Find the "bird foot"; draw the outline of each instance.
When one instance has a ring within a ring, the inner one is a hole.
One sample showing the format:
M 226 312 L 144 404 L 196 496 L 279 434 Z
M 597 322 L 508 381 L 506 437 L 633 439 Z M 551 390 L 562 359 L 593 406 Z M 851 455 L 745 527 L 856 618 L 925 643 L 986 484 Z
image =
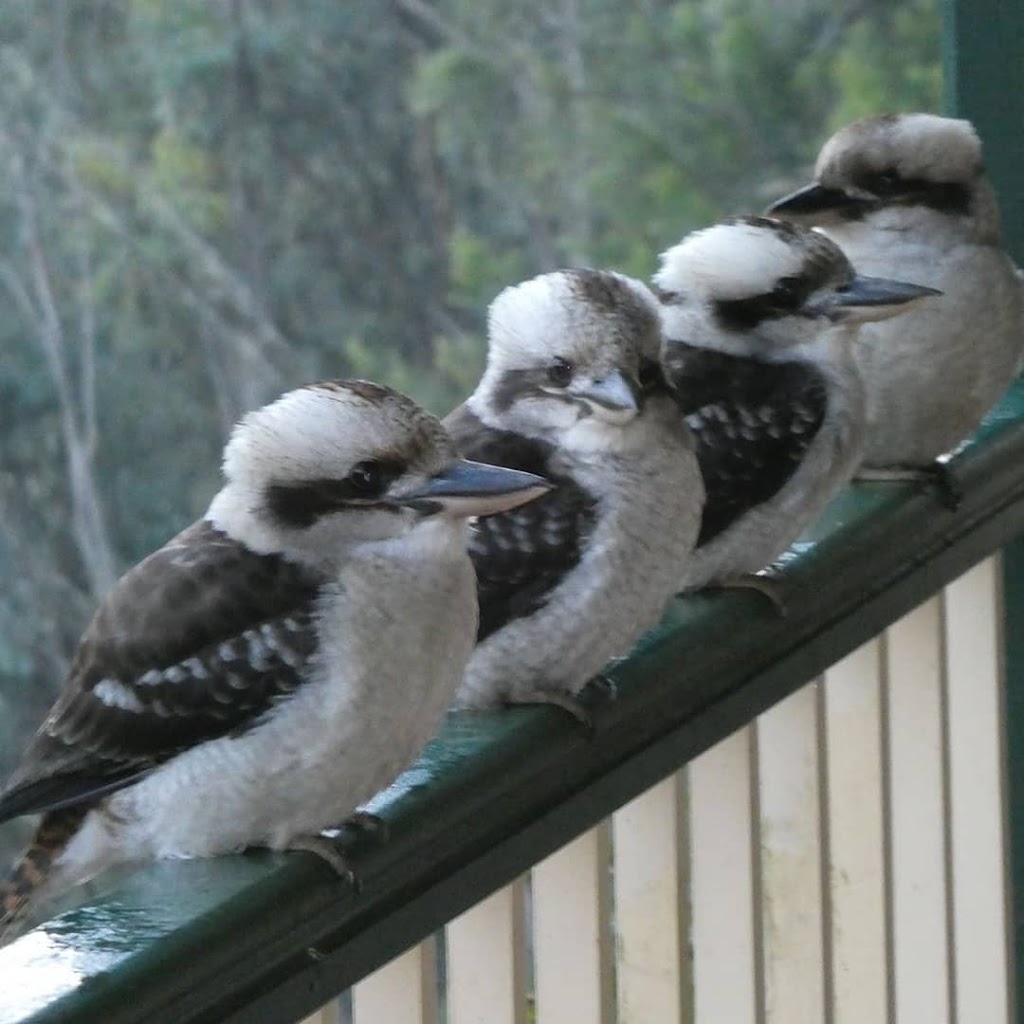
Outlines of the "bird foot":
M 389 825 L 384 819 L 374 813 L 363 810 L 357 810 L 342 823 L 342 827 L 349 827 L 361 833 L 374 836 L 385 842 L 389 835 Z
M 952 470 L 949 459 L 941 457 L 929 465 L 914 467 L 873 467 L 863 466 L 857 471 L 856 480 L 868 482 L 916 483 L 934 487 L 940 504 L 951 511 L 956 511 L 960 506 L 964 497 L 963 487 Z
M 595 731 L 592 716 L 588 710 L 577 697 L 567 692 L 539 689 L 518 693 L 515 698 L 508 698 L 505 703 L 510 706 L 529 705 L 542 705 L 555 707 L 569 714 L 581 727 L 588 738 L 592 737 Z
M 618 693 L 617 685 L 614 679 L 610 676 L 602 672 L 597 674 L 586 685 L 601 694 L 608 700 L 613 700 L 617 699 Z
M 937 490 L 939 501 L 947 510 L 954 512 L 958 510 L 964 500 L 965 494 L 962 484 L 953 471 L 948 461 L 939 459 L 925 470 Z
M 314 854 L 329 865 L 338 875 L 346 880 L 358 894 L 361 889 L 361 883 L 359 879 L 346 856 L 340 851 L 333 840 L 323 835 L 297 836 L 291 840 L 286 848 L 288 851 L 305 852 Z
M 784 588 L 780 582 L 769 577 L 756 574 L 749 574 L 729 577 L 707 584 L 702 590 L 739 590 L 750 591 L 759 594 L 767 600 L 780 617 L 786 617 L 788 613 L 784 595 Z

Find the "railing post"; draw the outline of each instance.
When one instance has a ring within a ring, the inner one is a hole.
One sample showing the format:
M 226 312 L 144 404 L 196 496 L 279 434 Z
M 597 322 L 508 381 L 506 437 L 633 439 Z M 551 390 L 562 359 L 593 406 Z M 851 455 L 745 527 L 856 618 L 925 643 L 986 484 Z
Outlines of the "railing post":
M 944 56 L 947 111 L 972 119 L 984 142 L 987 169 L 1000 195 L 1006 241 L 1019 263 L 1024 263 L 1024 21 L 1024 4 L 1019 0 L 944 0 Z M 1024 797 L 1024 538 L 1018 538 L 1006 547 L 1003 554 L 1006 751 L 1009 839 L 1011 958 L 1015 996 L 1014 1020 L 1024 1024 Z
M 984 142 L 987 169 L 999 193 L 1007 242 L 1019 263 L 1024 262 L 1024 191 L 1021 187 L 1021 174 L 1024 167 L 1024 7 L 1019 0 L 944 0 L 944 42 L 945 104 L 950 113 L 968 118 L 975 124 Z

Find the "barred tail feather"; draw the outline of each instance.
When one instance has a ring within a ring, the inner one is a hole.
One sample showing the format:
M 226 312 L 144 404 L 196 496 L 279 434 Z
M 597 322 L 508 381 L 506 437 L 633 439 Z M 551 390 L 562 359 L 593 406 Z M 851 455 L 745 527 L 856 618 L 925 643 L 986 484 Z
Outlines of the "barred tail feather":
M 0 946 L 16 937 L 30 924 L 30 916 L 51 888 L 47 883 L 52 880 L 54 863 L 81 826 L 91 806 L 76 806 L 69 808 L 47 812 L 41 819 L 31 843 L 12 868 L 7 878 L 0 883 Z

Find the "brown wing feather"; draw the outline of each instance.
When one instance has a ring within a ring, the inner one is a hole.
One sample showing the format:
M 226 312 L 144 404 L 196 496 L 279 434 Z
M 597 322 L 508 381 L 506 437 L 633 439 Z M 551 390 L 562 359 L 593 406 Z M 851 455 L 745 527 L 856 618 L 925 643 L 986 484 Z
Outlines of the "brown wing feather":
M 316 648 L 313 607 L 325 580 L 277 555 L 256 555 L 203 520 L 190 527 L 123 576 L 103 602 L 83 636 L 62 693 L 0 798 L 0 821 L 20 814 L 72 805 L 127 784 L 173 754 L 208 739 L 243 728 L 303 681 L 302 669 Z
M 809 364 L 798 362 L 769 362 L 722 353 L 677 341 L 670 344 L 663 357 L 663 370 L 675 389 L 676 400 L 695 438 L 697 456 L 707 493 L 697 548 L 713 540 L 745 514 L 774 497 L 793 478 L 827 415 L 827 387 L 819 371 Z
M 214 527 L 208 520 L 199 520 L 126 573 L 104 599 L 80 642 L 68 677 L 86 689 L 112 673 L 133 675 L 174 665 L 207 646 L 233 637 L 253 625 L 282 616 L 315 593 L 324 580 L 305 568 L 278 555 L 258 555 Z

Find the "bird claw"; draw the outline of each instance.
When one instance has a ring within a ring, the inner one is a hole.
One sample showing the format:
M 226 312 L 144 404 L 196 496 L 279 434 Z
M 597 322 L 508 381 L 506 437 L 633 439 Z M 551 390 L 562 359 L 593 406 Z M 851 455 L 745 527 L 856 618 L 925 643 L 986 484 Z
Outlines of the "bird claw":
M 582 728 L 588 739 L 593 737 L 595 730 L 593 719 L 590 713 L 578 698 L 568 693 L 556 691 L 538 689 L 519 694 L 514 698 L 506 699 L 507 705 L 541 705 L 555 707 L 569 714 Z
M 756 574 L 749 574 L 730 577 L 706 585 L 703 589 L 708 590 L 738 590 L 751 591 L 760 595 L 769 601 L 778 616 L 783 618 L 787 616 L 788 610 L 783 592 L 784 588 L 780 582 L 769 577 Z
M 890 482 L 923 484 L 934 488 L 940 504 L 950 511 L 957 511 L 964 498 L 963 486 L 954 473 L 948 458 L 942 456 L 929 465 L 914 467 L 861 467 L 858 471 L 856 479 L 867 482 Z
M 612 677 L 602 672 L 597 674 L 588 682 L 587 686 L 604 696 L 606 699 L 613 700 L 617 699 L 618 693 L 617 683 Z
M 953 471 L 948 460 L 941 458 L 935 461 L 930 467 L 926 467 L 925 472 L 936 489 L 940 503 L 947 509 L 954 512 L 958 510 L 964 500 L 965 494 L 962 484 Z
M 389 836 L 389 825 L 381 816 L 364 810 L 357 810 L 344 820 L 341 827 L 349 827 L 363 834 L 372 835 L 385 842 Z
M 334 841 L 324 835 L 313 835 L 296 837 L 290 841 L 286 849 L 290 851 L 301 852 L 307 852 L 315 855 L 325 862 L 336 872 L 338 876 L 346 880 L 357 894 L 362 890 L 361 882 L 346 856 L 340 851 Z

